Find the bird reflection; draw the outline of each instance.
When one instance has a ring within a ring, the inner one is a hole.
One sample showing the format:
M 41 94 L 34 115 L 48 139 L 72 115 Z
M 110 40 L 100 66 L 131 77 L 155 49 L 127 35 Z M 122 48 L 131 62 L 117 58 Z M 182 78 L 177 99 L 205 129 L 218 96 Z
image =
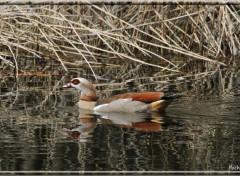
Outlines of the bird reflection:
M 79 114 L 78 123 L 76 127 L 74 128 L 68 129 L 68 131 L 71 137 L 80 141 L 78 142 L 88 142 L 86 141 L 90 138 L 93 131 L 96 126 L 97 120 L 97 119 L 92 113 L 92 111 L 83 109 L 79 109 Z
M 109 113 L 93 113 L 92 111 L 83 109 L 79 109 L 79 114 L 78 123 L 77 127 L 68 130 L 70 133 L 71 137 L 72 137 L 79 140 L 79 142 L 86 142 L 91 136 L 97 123 L 99 123 L 103 125 L 112 125 L 117 126 L 121 128 L 130 128 L 141 131 L 163 131 L 168 125 L 173 124 L 172 118 L 168 116 L 164 113 Z
M 157 113 L 97 113 L 98 116 L 100 121 L 105 124 L 110 124 L 124 128 L 132 128 L 143 131 L 162 131 L 162 122 L 163 124 L 162 117 Z

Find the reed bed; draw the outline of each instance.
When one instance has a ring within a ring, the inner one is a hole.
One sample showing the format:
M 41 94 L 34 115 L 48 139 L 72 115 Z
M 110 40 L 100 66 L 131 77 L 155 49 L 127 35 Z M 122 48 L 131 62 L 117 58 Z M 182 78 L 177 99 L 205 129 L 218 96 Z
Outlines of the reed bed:
M 25 72 L 26 67 L 19 67 L 20 58 L 26 58 L 30 60 L 34 58 L 45 61 L 55 61 L 61 64 L 64 71 L 67 72 L 70 67 L 75 66 L 87 65 L 91 70 L 92 74 L 96 77 L 94 66 L 104 64 L 113 64 L 120 61 L 124 62 L 129 61 L 158 68 L 160 73 L 173 74 L 185 72 L 192 74 L 192 65 L 202 63 L 201 69 L 197 69 L 198 74 L 202 72 L 217 70 L 221 66 L 226 66 L 231 64 L 233 57 L 239 55 L 240 42 L 239 39 L 240 26 L 239 5 L 139 5 L 89 5 L 24 5 L 20 6 L 16 5 L 0 6 L 0 59 L 2 68 L 12 68 L 17 79 L 19 72 Z

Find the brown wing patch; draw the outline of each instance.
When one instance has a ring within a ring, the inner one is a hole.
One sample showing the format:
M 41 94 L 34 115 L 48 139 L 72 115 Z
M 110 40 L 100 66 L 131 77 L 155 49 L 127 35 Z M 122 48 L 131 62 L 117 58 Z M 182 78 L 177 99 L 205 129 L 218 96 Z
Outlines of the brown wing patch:
M 160 92 L 144 92 L 142 93 L 128 93 L 116 95 L 113 96 L 105 99 L 98 102 L 97 105 L 108 103 L 109 103 L 118 99 L 123 98 L 121 99 L 131 98 L 136 101 L 140 101 L 145 103 L 149 103 L 160 100 L 164 95 L 164 93 Z
M 140 101 L 142 102 L 149 103 L 160 100 L 164 95 L 164 93 L 160 92 L 161 93 L 155 92 L 145 92 L 141 93 L 132 93 L 131 97 L 129 97 L 136 101 Z

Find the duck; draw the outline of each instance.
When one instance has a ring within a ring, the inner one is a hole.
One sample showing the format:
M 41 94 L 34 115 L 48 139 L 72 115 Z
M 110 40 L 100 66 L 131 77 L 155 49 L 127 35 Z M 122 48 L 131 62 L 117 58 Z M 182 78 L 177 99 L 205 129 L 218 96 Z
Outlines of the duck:
M 78 77 L 79 78 L 74 78 L 67 84 L 62 86 L 62 88 L 75 88 L 80 91 L 80 99 L 78 103 L 79 108 L 84 109 L 90 110 L 98 113 L 119 112 L 157 112 L 161 112 L 165 110 L 170 104 L 174 98 L 166 96 L 164 92 L 132 92 L 114 95 L 104 99 L 98 101 L 96 90 L 94 86 L 91 82 L 84 78 Z

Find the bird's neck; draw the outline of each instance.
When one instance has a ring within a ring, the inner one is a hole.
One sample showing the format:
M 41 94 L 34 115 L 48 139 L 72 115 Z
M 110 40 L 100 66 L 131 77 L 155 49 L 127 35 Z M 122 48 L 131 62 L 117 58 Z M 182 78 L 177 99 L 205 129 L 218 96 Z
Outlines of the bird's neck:
M 87 101 L 96 101 L 97 99 L 96 93 L 95 89 L 91 89 L 93 90 L 83 91 L 82 91 L 80 96 L 80 100 Z
M 83 96 L 81 93 L 80 100 L 87 101 L 96 101 L 97 100 L 96 96 L 91 96 L 87 95 L 89 96 L 83 94 Z

